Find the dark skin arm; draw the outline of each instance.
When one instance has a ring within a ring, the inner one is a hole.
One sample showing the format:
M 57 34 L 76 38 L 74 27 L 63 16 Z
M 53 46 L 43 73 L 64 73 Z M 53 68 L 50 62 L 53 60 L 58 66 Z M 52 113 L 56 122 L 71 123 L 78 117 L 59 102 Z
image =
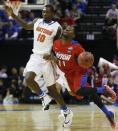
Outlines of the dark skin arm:
M 54 39 L 54 41 L 61 38 L 62 34 L 62 28 L 60 26 L 57 31 L 57 33 Z
M 16 20 L 24 29 L 29 30 L 33 30 L 34 24 L 36 21 L 35 19 L 32 23 L 28 23 L 26 22 L 18 16 L 16 16 L 13 12 L 12 8 L 7 6 L 8 5 L 3 6 L 5 7 L 5 10 L 8 15 L 9 16 L 10 16 Z
M 53 61 L 56 65 L 58 62 L 58 60 L 52 51 L 51 55 L 47 54 L 45 54 L 43 58 L 46 60 L 48 60 Z

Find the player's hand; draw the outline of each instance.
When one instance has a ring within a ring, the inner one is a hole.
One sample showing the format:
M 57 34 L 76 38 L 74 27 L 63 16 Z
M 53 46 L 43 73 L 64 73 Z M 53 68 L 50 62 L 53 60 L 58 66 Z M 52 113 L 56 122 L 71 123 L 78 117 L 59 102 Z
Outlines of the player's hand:
M 52 60 L 51 55 L 47 54 L 44 54 L 43 59 L 48 60 Z
M 6 12 L 8 16 L 13 16 L 14 15 L 13 11 L 11 7 L 9 7 L 7 3 L 4 3 L 4 7 Z
M 103 95 L 99 96 L 104 100 L 110 104 L 113 104 L 114 102 L 115 101 Z
M 69 93 L 71 96 L 75 96 L 75 94 L 73 92 L 69 91 Z

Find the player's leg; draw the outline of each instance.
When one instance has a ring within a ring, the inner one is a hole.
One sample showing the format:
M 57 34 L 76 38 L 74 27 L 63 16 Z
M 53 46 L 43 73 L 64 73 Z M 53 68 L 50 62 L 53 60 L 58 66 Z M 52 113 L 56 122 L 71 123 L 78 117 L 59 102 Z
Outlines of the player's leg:
M 24 77 L 24 83 L 34 92 L 41 97 L 45 94 L 41 91 L 41 90 L 38 84 L 35 80 L 35 77 L 39 75 L 41 75 L 40 72 L 40 62 L 39 55 L 37 56 L 36 54 L 32 54 L 30 57 L 29 61 L 27 63 L 23 73 Z
M 82 96 L 90 96 L 91 98 L 98 107 L 104 112 L 110 123 L 113 129 L 114 128 L 115 128 L 116 125 L 114 117 L 114 113 L 108 110 L 107 108 L 102 102 L 99 96 L 98 96 L 96 88 L 82 88 L 78 89 L 78 91 L 76 93 L 77 95 Z
M 96 87 L 96 93 L 101 94 L 107 94 L 113 99 L 110 101 L 114 102 L 116 99 L 116 94 L 109 86 L 105 85 L 104 86 L 98 87 Z M 88 86 L 87 82 L 87 78 L 88 76 L 86 71 L 84 74 L 78 73 L 80 74 L 75 73 L 77 74 L 75 80 L 75 82 L 76 86 L 74 87 L 91 87 L 89 86 Z M 78 78 L 78 82 L 77 80 Z
M 43 94 L 40 88 L 39 87 L 38 83 L 35 81 L 36 74 L 33 72 L 27 72 L 25 76 L 24 80 L 27 86 L 34 92 L 40 96 L 43 95 Z
M 41 67 L 43 66 L 41 61 L 42 59 L 41 60 L 40 55 L 32 54 L 24 70 L 24 74 L 23 72 L 24 77 L 24 81 L 25 85 L 26 85 L 35 93 L 39 96 L 43 104 L 43 105 L 47 105 L 49 99 L 47 98 L 50 98 L 46 95 L 47 94 L 43 92 L 40 88 L 39 84 L 36 80 L 37 75 L 39 78 L 41 75 L 41 69 L 42 71 Z
M 48 94 L 48 90 L 44 80 L 43 76 L 37 76 L 36 75 L 35 80 L 38 84 L 41 89 L 44 93 L 45 95 L 46 93 L 45 97 L 44 97 L 41 99 L 43 108 L 43 111 L 48 110 L 50 106 L 50 102 L 52 101 L 52 96 L 51 98 Z
M 55 73 L 52 65 L 51 62 L 49 62 L 45 65 L 44 70 L 43 76 L 48 89 L 49 93 L 55 100 L 59 105 L 60 106 L 61 114 L 62 117 L 60 117 L 63 124 L 63 126 L 69 126 L 71 124 L 73 115 L 72 111 L 69 109 L 68 108 L 65 103 L 62 96 L 61 95 L 58 91 L 56 87 L 56 83 L 55 85 L 56 82 Z

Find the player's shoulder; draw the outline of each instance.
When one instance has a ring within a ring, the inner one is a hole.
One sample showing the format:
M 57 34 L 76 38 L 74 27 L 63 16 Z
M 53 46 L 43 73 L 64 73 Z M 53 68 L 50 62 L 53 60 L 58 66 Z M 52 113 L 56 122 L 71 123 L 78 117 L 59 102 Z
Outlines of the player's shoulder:
M 82 47 L 80 43 L 76 40 L 72 40 L 72 45 L 75 47 Z
M 54 41 L 55 46 L 56 45 L 59 45 L 61 43 L 61 39 L 58 39 Z
M 43 22 L 43 19 L 41 18 L 36 18 L 32 21 L 35 23 L 39 22 L 37 23 L 39 23 Z
M 61 26 L 58 22 L 58 21 L 53 20 L 52 23 L 53 26 L 57 27 L 61 27 Z

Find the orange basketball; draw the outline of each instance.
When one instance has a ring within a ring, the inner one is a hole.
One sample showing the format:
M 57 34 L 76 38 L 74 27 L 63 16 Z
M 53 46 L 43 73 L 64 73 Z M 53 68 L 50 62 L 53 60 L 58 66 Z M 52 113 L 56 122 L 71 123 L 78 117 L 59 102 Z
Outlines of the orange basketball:
M 92 53 L 90 52 L 84 51 L 86 52 L 82 52 L 78 57 L 78 63 L 80 67 L 84 68 L 88 68 L 92 66 L 94 62 L 94 57 Z

